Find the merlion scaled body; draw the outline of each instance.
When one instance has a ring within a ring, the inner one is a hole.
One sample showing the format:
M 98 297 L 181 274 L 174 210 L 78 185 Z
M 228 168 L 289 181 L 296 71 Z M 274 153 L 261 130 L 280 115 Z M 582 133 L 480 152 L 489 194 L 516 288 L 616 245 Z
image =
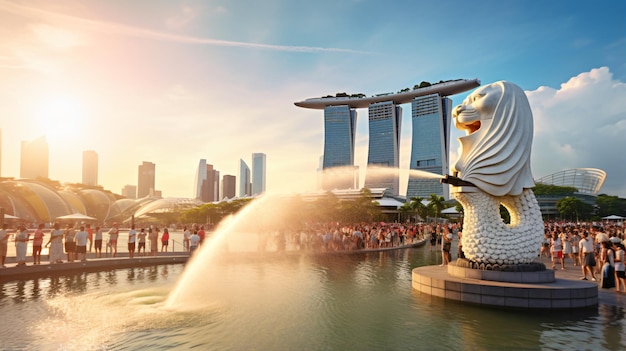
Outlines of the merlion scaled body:
M 466 184 L 470 183 L 475 186 L 451 186 L 452 194 L 464 207 L 464 218 L 462 242 L 465 257 L 478 264 L 503 265 L 530 263 L 537 257 L 543 237 L 543 223 L 539 207 L 531 189 L 534 185 L 530 164 L 533 130 L 533 117 L 526 95 L 520 87 L 504 80 L 481 87 L 468 96 L 461 105 L 455 107 L 452 114 L 456 128 L 466 132 L 465 136 L 459 138 L 461 146 L 460 156 L 452 168 L 454 175 Z M 504 223 L 500 215 L 500 204 L 507 208 L 511 218 L 510 224 Z

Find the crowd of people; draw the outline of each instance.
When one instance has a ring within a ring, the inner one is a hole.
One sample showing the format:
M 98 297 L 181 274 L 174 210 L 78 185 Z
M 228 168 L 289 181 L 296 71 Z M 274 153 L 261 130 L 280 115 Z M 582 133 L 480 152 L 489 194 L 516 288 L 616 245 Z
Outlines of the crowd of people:
M 259 237 L 258 250 L 328 252 L 391 248 L 411 245 L 422 240 L 429 242 L 431 251 L 441 251 L 442 265 L 451 263 L 452 242 L 458 240 L 457 257 L 463 258 L 461 225 L 454 223 L 421 223 L 409 224 L 376 222 L 351 225 L 336 223 L 308 224 L 297 229 L 279 230 L 258 233 Z M 98 225 L 93 228 L 90 224 L 68 225 L 62 229 L 60 223 L 55 223 L 48 236 L 44 231 L 44 224 L 39 224 L 32 234 L 24 225 L 18 225 L 14 233 L 9 233 L 8 224 L 4 224 L 0 230 L 0 267 L 5 267 L 8 239 L 14 235 L 17 266 L 25 265 L 28 244 L 32 236 L 32 265 L 40 265 L 42 248 L 49 248 L 49 261 L 53 264 L 87 260 L 87 252 L 94 252 L 97 259 L 103 256 L 103 248 L 109 257 L 117 257 L 120 234 L 125 236 L 129 257 L 155 255 L 159 252 L 168 252 L 171 239 L 169 228 L 152 225 L 138 229 L 133 225 L 122 234 L 116 222 L 106 231 Z M 538 251 L 540 257 L 550 258 L 553 270 L 558 266 L 564 271 L 569 265 L 580 266 L 583 280 L 598 280 L 602 288 L 613 288 L 621 292 L 626 292 L 624 233 L 622 224 L 545 222 L 545 239 Z M 207 235 L 204 226 L 195 224 L 183 226 L 183 250 L 190 253 L 196 251 Z
M 615 288 L 617 292 L 626 292 L 626 279 L 625 264 L 624 229 L 622 225 L 606 223 L 545 223 L 545 235 L 541 250 L 540 255 L 551 258 L 552 268 L 556 269 L 558 264 L 562 270 L 566 270 L 566 259 L 570 258 L 572 266 L 581 266 L 582 280 L 599 281 L 600 287 L 608 289 Z
M 41 265 L 41 256 L 43 248 L 48 248 L 49 261 L 52 265 L 67 262 L 86 261 L 88 252 L 94 252 L 95 259 L 103 257 L 103 247 L 106 255 L 112 257 L 118 257 L 118 242 L 121 233 L 118 223 L 113 223 L 107 231 L 99 226 L 92 228 L 91 224 L 81 224 L 77 226 L 68 223 L 63 229 L 60 223 L 55 223 L 49 231 L 49 237 L 44 231 L 45 224 L 39 224 L 34 231 L 28 229 L 23 225 L 18 225 L 13 233 L 9 231 L 9 225 L 5 222 L 0 230 L 0 268 L 6 268 L 6 261 L 9 238 L 14 237 L 16 260 L 18 266 L 26 266 L 28 244 L 32 239 L 32 265 Z M 135 225 L 130 226 L 127 236 L 127 243 L 128 257 L 157 255 L 160 247 L 160 252 L 169 252 L 170 234 L 168 227 L 161 228 L 155 225 L 137 230 Z M 183 233 L 183 247 L 186 252 L 193 253 L 205 239 L 206 233 L 203 225 L 184 226 Z M 45 236 L 48 240 L 44 245 Z M 148 246 L 150 251 L 146 252 Z

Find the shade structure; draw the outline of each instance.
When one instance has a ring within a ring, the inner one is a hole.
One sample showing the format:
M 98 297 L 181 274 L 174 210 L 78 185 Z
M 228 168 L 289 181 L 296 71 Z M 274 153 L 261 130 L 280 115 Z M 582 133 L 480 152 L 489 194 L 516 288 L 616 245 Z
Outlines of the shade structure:
M 19 217 L 8 214 L 5 213 L 4 215 L 4 219 L 19 219 Z
M 61 220 L 96 220 L 96 218 L 85 215 L 77 212 L 69 215 L 59 216 L 61 217 L 56 217 L 56 219 Z
M 609 215 L 611 216 L 602 217 L 603 220 L 621 220 L 626 219 L 626 217 L 624 217 L 616 215 Z

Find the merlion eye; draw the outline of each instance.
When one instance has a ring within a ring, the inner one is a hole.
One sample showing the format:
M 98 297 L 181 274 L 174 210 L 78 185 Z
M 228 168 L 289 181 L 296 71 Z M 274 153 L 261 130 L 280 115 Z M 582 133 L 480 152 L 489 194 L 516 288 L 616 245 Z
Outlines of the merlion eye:
M 481 93 L 479 94 L 477 94 L 473 96 L 472 101 L 472 102 L 476 101 L 481 98 L 485 96 L 487 94 Z

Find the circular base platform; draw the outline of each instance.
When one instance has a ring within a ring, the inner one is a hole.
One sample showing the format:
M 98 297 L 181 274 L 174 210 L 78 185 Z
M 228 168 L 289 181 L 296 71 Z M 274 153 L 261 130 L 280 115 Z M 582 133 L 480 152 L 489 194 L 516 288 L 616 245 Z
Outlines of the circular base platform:
M 518 281 L 497 281 L 472 278 L 476 270 L 447 265 L 449 266 L 427 266 L 415 268 L 412 272 L 412 285 L 414 289 L 423 293 L 448 299 L 484 305 L 515 308 L 546 309 L 580 308 L 598 305 L 598 289 L 595 283 L 562 279 L 554 279 L 554 272 L 552 271 L 550 282 L 536 282 L 550 275 L 541 277 L 540 272 L 509 272 L 477 271 L 484 273 L 488 272 L 488 278 L 493 278 L 490 273 L 507 273 L 521 276 L 514 278 Z M 449 275 L 449 269 L 455 272 L 459 276 Z M 455 267 L 463 271 L 456 271 Z

